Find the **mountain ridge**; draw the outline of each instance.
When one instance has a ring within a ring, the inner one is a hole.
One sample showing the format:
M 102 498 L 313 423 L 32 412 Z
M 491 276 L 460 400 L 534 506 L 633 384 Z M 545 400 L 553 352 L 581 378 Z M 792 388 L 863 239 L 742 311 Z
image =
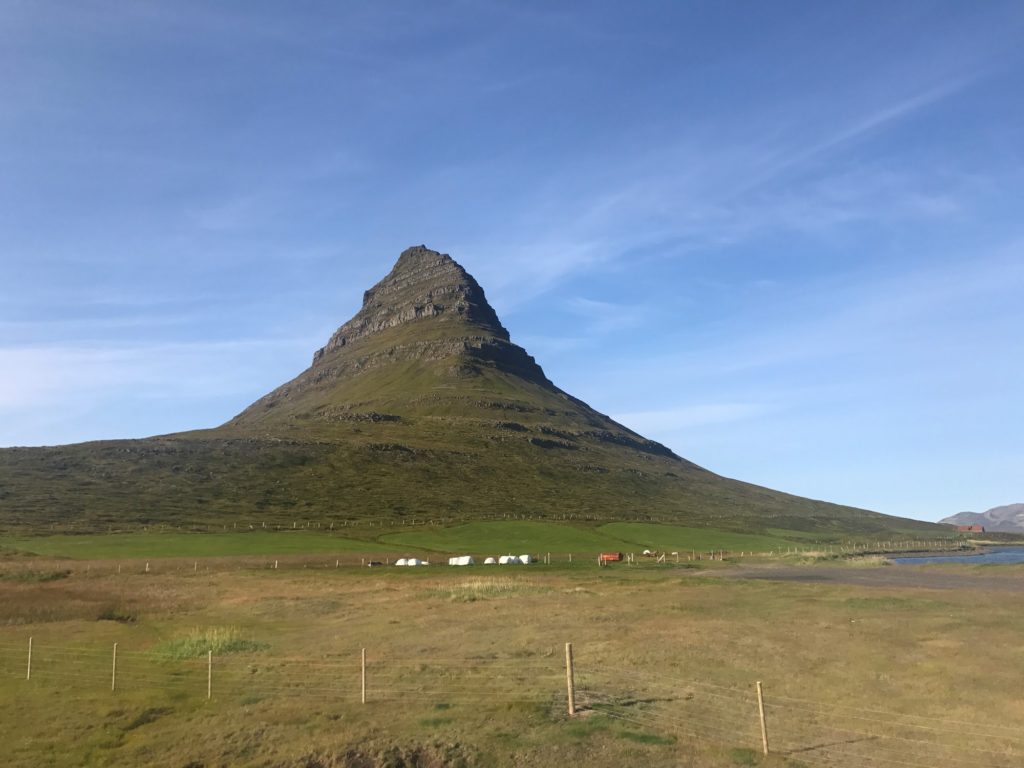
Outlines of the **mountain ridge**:
M 970 512 L 961 512 L 942 519 L 938 523 L 954 525 L 983 525 L 989 532 L 1018 533 L 1024 533 L 1024 503 L 1016 503 L 994 507 L 982 513 Z
M 108 441 L 55 447 L 0 450 L 0 519 L 27 525 L 75 523 L 95 527 L 123 522 L 223 522 L 309 519 L 374 522 L 428 516 L 460 522 L 495 515 L 606 520 L 657 519 L 738 530 L 788 529 L 823 533 L 937 530 L 935 525 L 803 498 L 719 476 L 618 423 L 552 384 L 534 358 L 512 342 L 477 281 L 448 255 L 416 245 L 403 251 L 389 273 L 364 294 L 362 307 L 313 354 L 310 366 L 218 427 L 130 441 Z

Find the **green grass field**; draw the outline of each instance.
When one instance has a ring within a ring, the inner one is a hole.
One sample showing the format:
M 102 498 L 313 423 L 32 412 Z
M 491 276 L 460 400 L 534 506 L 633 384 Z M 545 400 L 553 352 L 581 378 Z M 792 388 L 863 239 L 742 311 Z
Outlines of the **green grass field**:
M 595 527 L 547 522 L 523 521 L 494 521 L 443 527 L 424 526 L 396 533 L 376 534 L 370 529 L 359 532 L 360 538 L 349 538 L 331 531 L 261 531 L 217 533 L 162 532 L 0 537 L 0 547 L 43 556 L 88 559 L 206 557 L 246 555 L 288 555 L 357 552 L 391 552 L 396 554 L 464 552 L 482 554 L 528 553 L 595 553 L 610 550 L 639 552 L 646 548 L 661 551 L 718 550 L 762 552 L 789 546 L 794 542 L 781 536 L 748 535 L 710 529 L 643 523 L 612 523 Z
M 270 532 L 255 531 L 243 533 L 221 533 L 217 534 L 168 532 L 61 535 L 30 537 L 0 537 L 0 547 L 39 555 L 87 560 L 92 559 L 197 557 L 218 557 L 242 555 L 284 555 L 366 551 L 374 549 L 373 543 L 351 539 L 325 532 Z
M 572 552 L 576 553 L 620 550 L 637 552 L 647 549 L 662 551 L 687 550 L 707 551 L 713 549 L 767 551 L 791 545 L 791 541 L 781 537 L 740 534 L 710 529 L 645 523 L 611 523 L 592 528 L 554 523 L 521 521 L 471 523 L 447 528 L 411 531 L 381 536 L 381 543 L 445 552 L 458 551 L 503 553 L 508 552 Z

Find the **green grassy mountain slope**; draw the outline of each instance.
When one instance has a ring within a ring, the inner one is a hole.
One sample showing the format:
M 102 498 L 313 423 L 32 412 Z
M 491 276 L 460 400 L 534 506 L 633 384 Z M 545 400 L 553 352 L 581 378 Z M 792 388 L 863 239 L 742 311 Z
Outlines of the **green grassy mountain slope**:
M 604 520 L 653 519 L 747 531 L 784 528 L 836 534 L 938 529 L 928 524 L 797 497 L 717 476 L 617 423 L 554 386 L 528 352 L 512 343 L 477 282 L 450 258 L 421 246 L 405 250 L 390 273 L 365 294 L 363 308 L 315 353 L 311 367 L 218 428 L 143 439 L 0 450 L 0 519 L 12 526 L 69 523 L 98 528 L 130 522 L 280 524 L 308 521 L 362 522 L 406 518 L 464 521 L 507 516 Z

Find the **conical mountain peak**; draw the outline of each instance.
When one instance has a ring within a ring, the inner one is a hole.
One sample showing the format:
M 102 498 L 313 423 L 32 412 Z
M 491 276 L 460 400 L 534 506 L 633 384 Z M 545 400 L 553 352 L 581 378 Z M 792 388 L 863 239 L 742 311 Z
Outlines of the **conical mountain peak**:
M 344 323 L 314 355 L 311 366 L 299 376 L 260 399 L 231 422 L 237 424 L 295 419 L 298 415 L 323 413 L 325 408 L 362 407 L 385 398 L 394 409 L 397 402 L 423 396 L 422 389 L 451 394 L 474 387 L 466 382 L 491 374 L 505 381 L 539 387 L 560 397 L 566 397 L 547 378 L 538 363 L 522 348 L 513 344 L 478 282 L 450 256 L 421 245 L 404 250 L 388 274 L 364 293 L 362 307 L 348 322 Z
M 41 523 L 80 521 L 107 528 L 112 521 L 188 523 L 197 514 L 204 520 L 251 520 L 255 510 L 268 521 L 294 521 L 296 515 L 394 524 L 409 517 L 466 522 L 500 516 L 558 519 L 647 520 L 656 515 L 685 524 L 755 531 L 773 528 L 823 532 L 900 530 L 931 526 L 790 496 L 714 475 L 622 425 L 555 386 L 525 349 L 513 344 L 476 280 L 448 256 L 418 245 L 403 252 L 387 275 L 365 293 L 362 307 L 316 354 L 311 366 L 218 428 L 146 439 L 50 448 L 0 450 L 0 518 Z
M 314 362 L 327 354 L 362 338 L 399 325 L 432 318 L 461 321 L 476 327 L 481 332 L 508 341 L 509 335 L 485 297 L 483 289 L 469 273 L 449 256 L 420 245 L 411 247 L 402 252 L 391 271 L 373 287 L 364 292 L 362 309 L 335 333 L 324 347 L 315 353 Z

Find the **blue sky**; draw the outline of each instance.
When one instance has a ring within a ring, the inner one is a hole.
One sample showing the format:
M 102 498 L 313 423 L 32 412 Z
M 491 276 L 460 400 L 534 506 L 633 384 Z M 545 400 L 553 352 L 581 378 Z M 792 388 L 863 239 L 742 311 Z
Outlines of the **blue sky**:
M 1024 500 L 1024 45 L 1024 6 L 1017 2 L 773 3 L 292 2 L 0 0 L 0 445 L 37 445 L 155 434 L 219 424 L 299 371 L 406 246 L 422 243 L 451 254 L 481 281 L 507 327 L 559 386 L 713 471 L 787 491 L 924 519 Z

